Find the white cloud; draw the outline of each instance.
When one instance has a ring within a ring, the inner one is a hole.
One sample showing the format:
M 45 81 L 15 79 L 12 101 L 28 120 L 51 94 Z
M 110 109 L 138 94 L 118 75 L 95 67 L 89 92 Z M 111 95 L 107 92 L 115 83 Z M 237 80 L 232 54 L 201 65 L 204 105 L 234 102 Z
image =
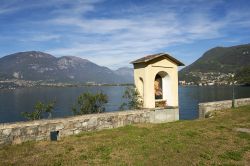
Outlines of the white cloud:
M 148 16 L 130 16 L 125 18 L 105 19 L 69 18 L 58 18 L 51 21 L 51 23 L 57 24 L 61 26 L 65 26 L 74 27 L 82 36 L 89 35 L 89 40 L 85 38 L 82 41 L 80 36 L 72 36 L 77 40 L 67 47 L 53 49 L 48 51 L 54 54 L 61 55 L 71 55 L 82 56 L 102 65 L 113 66 L 122 65 L 122 63 L 131 61 L 144 55 L 147 54 L 165 51 L 166 47 L 176 44 L 189 43 L 197 40 L 215 38 L 220 36 L 219 30 L 224 26 L 224 22 L 216 22 L 205 16 L 194 17 L 194 16 L 185 21 L 185 25 L 181 22 L 184 21 L 179 17 L 177 13 L 168 13 L 167 16 L 163 11 L 160 15 L 158 14 Z M 90 38 L 102 38 L 104 34 L 106 40 L 93 40 Z
M 29 8 L 38 8 L 42 6 L 57 7 L 50 11 L 46 20 L 31 21 L 39 25 L 47 27 L 32 36 L 27 38 L 27 41 L 36 42 L 60 40 L 63 44 L 60 46 L 56 45 L 47 49 L 48 52 L 58 56 L 65 55 L 71 55 L 80 56 L 101 65 L 105 65 L 111 67 L 122 66 L 127 63 L 146 54 L 161 52 L 166 51 L 170 46 L 196 42 L 202 40 L 223 38 L 227 35 L 224 30 L 234 26 L 241 27 L 250 28 L 249 16 L 250 14 L 248 10 L 233 10 L 225 11 L 223 18 L 217 17 L 220 15 L 214 13 L 213 9 L 217 6 L 225 2 L 221 0 L 207 2 L 206 0 L 192 1 L 169 0 L 153 1 L 149 4 L 144 4 L 136 5 L 133 3 L 130 5 L 118 8 L 113 7 L 105 9 L 105 14 L 99 7 L 106 8 L 104 0 L 79 0 L 75 1 L 59 0 L 54 0 L 46 3 L 40 0 L 25 6 L 21 5 L 18 10 L 23 10 Z M 57 29 L 58 31 L 45 32 L 51 28 Z M 5 5 L 5 9 L 9 9 Z
M 57 34 L 32 34 L 31 36 L 24 38 L 19 39 L 19 41 L 26 42 L 42 42 L 54 40 L 55 42 L 55 40 L 59 40 L 61 36 Z
M 78 15 L 83 13 L 88 12 L 93 10 L 93 5 L 97 3 L 104 1 L 102 0 L 51 0 L 46 2 L 43 0 L 1 0 L 0 7 L 0 14 L 3 13 L 8 13 L 6 14 L 13 13 L 19 11 L 24 11 L 28 9 L 50 8 L 49 7 L 55 8 L 52 13 L 55 14 L 72 15 Z M 65 8 L 63 7 L 68 6 Z

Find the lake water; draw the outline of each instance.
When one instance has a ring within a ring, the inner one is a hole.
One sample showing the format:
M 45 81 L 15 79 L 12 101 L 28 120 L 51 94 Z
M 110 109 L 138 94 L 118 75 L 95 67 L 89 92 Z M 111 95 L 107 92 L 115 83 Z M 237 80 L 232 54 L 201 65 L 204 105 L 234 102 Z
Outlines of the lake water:
M 122 95 L 124 91 L 125 87 L 113 86 L 108 86 L 106 87 L 84 87 L 50 88 L 46 87 L 32 88 L 26 88 L 11 90 L 0 90 L 0 123 L 7 122 L 21 121 L 26 120 L 21 116 L 21 112 L 28 112 L 33 111 L 34 106 L 37 101 L 48 102 L 52 100 L 56 100 L 55 110 L 52 117 L 63 117 L 72 115 L 71 109 L 77 98 L 80 94 L 87 91 L 92 93 L 101 91 L 108 95 L 109 99 L 109 102 L 106 106 L 106 111 L 117 111 L 119 107 L 122 102 Z M 203 102 L 223 100 L 230 99 L 232 98 L 232 87 L 228 86 L 223 86 L 215 87 L 217 86 L 197 87 L 183 87 L 179 86 L 179 97 L 180 119 L 184 120 L 187 119 L 194 119 L 198 117 L 198 103 Z M 235 87 L 235 98 L 241 98 L 250 97 L 250 87 Z

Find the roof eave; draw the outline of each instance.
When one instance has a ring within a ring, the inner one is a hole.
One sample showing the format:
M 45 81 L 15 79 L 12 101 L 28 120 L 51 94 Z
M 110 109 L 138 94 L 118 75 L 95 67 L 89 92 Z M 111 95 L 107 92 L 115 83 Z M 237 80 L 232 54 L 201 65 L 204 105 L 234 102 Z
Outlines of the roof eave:
M 177 64 L 179 66 L 185 66 L 185 64 L 176 59 L 172 57 L 166 56 L 166 58 L 171 59 L 169 60 L 173 61 L 173 63 Z M 154 57 L 153 59 L 149 59 L 144 61 L 138 62 L 136 62 L 137 60 L 130 62 L 130 64 L 137 64 L 150 62 L 151 60 L 155 59 Z

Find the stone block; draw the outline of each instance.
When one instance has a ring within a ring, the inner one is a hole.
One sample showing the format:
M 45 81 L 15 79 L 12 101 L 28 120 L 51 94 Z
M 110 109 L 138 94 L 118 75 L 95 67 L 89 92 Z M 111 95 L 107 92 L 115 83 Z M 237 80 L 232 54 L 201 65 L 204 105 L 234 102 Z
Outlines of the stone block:
M 87 127 L 88 123 L 89 122 L 82 122 L 81 125 L 81 127 Z
M 50 130 L 49 129 L 48 125 L 42 125 L 38 127 L 38 132 L 41 134 L 46 133 Z
M 62 130 L 64 127 L 65 126 L 61 123 L 57 123 L 59 124 L 56 124 L 55 130 Z
M 97 120 L 97 118 L 95 117 L 91 117 L 88 122 L 88 126 L 89 128 L 94 127 L 96 127 L 98 123 Z
M 38 135 L 38 126 L 30 126 L 32 127 L 27 127 L 26 130 L 26 135 Z M 23 135 L 23 134 L 22 133 L 22 135 Z
M 48 140 L 48 139 L 46 135 L 41 135 L 36 137 L 36 141 L 47 140 Z
M 75 131 L 74 129 L 73 134 L 78 134 L 82 131 L 78 129 L 76 130 Z
M 69 129 L 67 130 L 63 130 L 60 132 L 60 136 L 63 136 L 61 137 L 66 136 L 73 135 L 74 133 L 74 131 Z
M 13 129 L 12 130 L 12 135 L 15 136 L 21 135 L 21 129 L 19 128 L 15 128 Z
M 176 116 L 177 113 L 175 112 L 179 112 L 178 111 L 177 107 L 176 109 L 158 109 L 154 111 L 151 111 L 150 114 L 150 123 L 163 123 L 177 121 L 179 117 Z
M 22 141 L 21 136 L 17 136 L 13 137 L 13 139 L 12 144 L 18 144 L 22 143 Z
M 3 129 L 2 132 L 3 135 L 8 136 L 11 134 L 12 130 L 13 129 L 8 128 L 7 129 Z
M 2 145 L 11 144 L 11 139 L 7 137 L 5 138 L 1 137 L 3 138 L 0 138 L 0 148 L 1 146 Z
M 81 122 L 78 122 L 74 123 L 74 125 L 75 128 L 79 128 L 83 125 L 82 124 Z
M 110 124 L 105 124 L 101 126 L 98 126 L 97 130 L 108 129 L 115 128 Z
M 76 127 L 74 125 L 74 121 L 68 121 L 64 123 L 64 128 L 67 129 L 68 129 Z
M 55 131 L 56 129 L 56 124 L 52 123 L 54 124 L 48 124 L 50 132 L 51 131 Z

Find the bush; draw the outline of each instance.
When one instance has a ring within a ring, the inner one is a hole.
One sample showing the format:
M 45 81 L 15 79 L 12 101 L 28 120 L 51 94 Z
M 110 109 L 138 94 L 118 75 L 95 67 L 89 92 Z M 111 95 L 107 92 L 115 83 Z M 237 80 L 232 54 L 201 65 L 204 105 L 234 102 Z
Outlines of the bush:
M 87 92 L 82 94 L 77 98 L 77 104 L 73 106 L 72 110 L 75 115 L 89 114 L 94 113 L 101 113 L 105 111 L 105 107 L 104 105 L 108 102 L 108 98 L 107 95 L 101 92 L 102 93 L 92 94 Z
M 120 107 L 120 110 L 131 109 L 141 109 L 143 107 L 143 103 L 142 98 L 140 95 L 138 90 L 134 87 L 127 87 L 123 94 L 122 98 L 126 100 L 126 102 L 122 103 Z
M 55 101 L 54 101 L 52 102 L 51 102 L 47 104 L 45 104 L 41 102 L 37 102 L 34 107 L 34 111 L 32 112 L 23 112 L 21 113 L 23 117 L 24 117 L 29 120 L 35 120 L 42 119 L 45 113 L 46 115 L 47 113 L 47 117 L 50 118 L 51 118 L 52 112 L 54 109 Z
M 238 83 L 248 85 L 250 85 L 250 66 L 246 67 L 245 67 L 240 70 L 237 72 L 236 71 L 235 79 L 236 79 Z

